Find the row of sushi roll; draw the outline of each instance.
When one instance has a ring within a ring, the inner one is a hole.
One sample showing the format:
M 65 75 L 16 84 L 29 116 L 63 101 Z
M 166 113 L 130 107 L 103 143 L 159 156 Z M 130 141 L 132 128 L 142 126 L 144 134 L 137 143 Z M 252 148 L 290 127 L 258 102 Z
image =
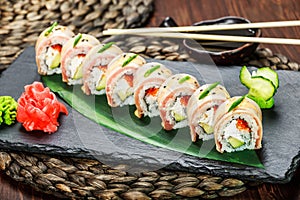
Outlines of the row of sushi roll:
M 227 152 L 240 151 L 246 149 L 261 149 L 262 131 L 262 115 L 260 107 L 252 100 L 246 97 L 230 97 L 224 86 L 217 83 L 200 85 L 195 77 L 189 74 L 173 74 L 169 68 L 158 62 L 147 63 L 143 57 L 132 53 L 125 53 L 118 47 L 112 43 L 102 44 L 93 36 L 86 34 L 75 34 L 66 27 L 54 24 L 42 32 L 36 44 L 36 61 L 40 75 L 50 75 L 56 73 L 62 73 L 62 80 L 70 85 L 81 84 L 84 93 L 88 95 L 97 95 L 106 94 L 109 106 L 114 107 L 129 105 L 136 105 L 135 114 L 138 118 L 160 116 L 163 128 L 169 130 L 190 126 L 191 141 L 215 139 L 216 147 L 219 152 Z M 235 104 L 234 108 L 229 110 Z

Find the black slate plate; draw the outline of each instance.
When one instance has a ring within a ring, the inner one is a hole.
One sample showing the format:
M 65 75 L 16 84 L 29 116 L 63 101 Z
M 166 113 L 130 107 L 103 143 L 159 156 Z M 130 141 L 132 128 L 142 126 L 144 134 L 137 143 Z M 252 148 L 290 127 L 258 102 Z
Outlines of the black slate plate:
M 70 112 L 69 116 L 62 115 L 60 119 L 61 125 L 56 133 L 52 135 L 36 132 L 32 134 L 26 132 L 19 123 L 9 127 L 1 127 L 0 134 L 0 148 L 6 150 L 14 150 L 47 154 L 89 158 L 95 158 L 109 165 L 125 164 L 129 166 L 128 171 L 135 172 L 158 169 L 162 167 L 172 170 L 180 170 L 198 173 L 202 172 L 222 176 L 228 176 L 248 180 L 276 183 L 285 183 L 290 180 L 299 165 L 300 155 L 300 125 L 297 121 L 300 115 L 299 103 L 300 99 L 300 73 L 291 71 L 278 71 L 280 79 L 280 87 L 275 97 L 276 106 L 272 109 L 263 111 L 264 134 L 263 141 L 263 149 L 257 152 L 266 169 L 264 169 L 204 159 L 197 158 L 169 150 L 152 146 L 102 127 L 81 115 L 67 105 Z M 41 80 L 36 71 L 34 48 L 31 47 L 25 50 L 15 62 L 5 71 L 0 75 L 0 95 L 11 95 L 17 100 L 23 91 L 24 85 Z M 245 87 L 240 84 L 238 79 L 239 67 L 217 67 L 178 62 L 159 61 L 167 65 L 197 76 L 201 83 L 214 81 L 222 79 L 224 84 L 232 96 L 246 93 Z M 195 73 L 199 70 L 201 74 Z

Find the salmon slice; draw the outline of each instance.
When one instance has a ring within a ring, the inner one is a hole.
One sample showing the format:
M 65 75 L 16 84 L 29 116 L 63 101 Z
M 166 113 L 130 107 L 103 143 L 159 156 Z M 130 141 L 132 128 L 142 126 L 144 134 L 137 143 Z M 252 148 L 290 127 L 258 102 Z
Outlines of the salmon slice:
M 180 98 L 180 102 L 182 106 L 187 106 L 188 102 L 190 98 L 190 95 L 185 95 L 187 96 L 183 96 Z
M 124 78 L 127 82 L 130 87 L 133 87 L 133 75 L 131 74 L 126 74 L 125 73 Z

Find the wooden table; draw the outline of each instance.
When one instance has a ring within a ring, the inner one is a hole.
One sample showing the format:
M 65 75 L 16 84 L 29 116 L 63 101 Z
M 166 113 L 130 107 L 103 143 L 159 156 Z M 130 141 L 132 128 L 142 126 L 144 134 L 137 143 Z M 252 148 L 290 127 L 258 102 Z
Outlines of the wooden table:
M 193 23 L 203 20 L 213 19 L 225 16 L 238 16 L 246 18 L 253 22 L 281 21 L 292 20 L 300 20 L 300 3 L 296 0 L 244 0 L 240 1 L 234 0 L 160 0 L 155 0 L 155 12 L 148 25 L 149 26 L 158 26 L 166 16 L 171 16 L 180 26 L 185 25 L 190 25 Z M 262 32 L 264 37 L 300 38 L 300 27 L 286 27 L 284 28 L 277 28 L 263 29 Z M 299 54 L 300 50 L 300 46 L 292 45 L 274 45 L 262 45 L 259 47 L 268 47 L 275 53 L 281 53 L 289 57 L 291 61 L 294 61 L 300 63 L 300 58 Z
M 155 0 L 155 11 L 147 26 L 158 26 L 166 16 L 172 16 L 179 25 L 189 25 L 195 22 L 208 19 L 212 19 L 230 15 L 239 16 L 247 18 L 253 22 L 291 20 L 295 20 L 300 19 L 300 5 L 298 0 L 254 0 L 248 1 L 244 0 L 240 1 L 235 0 Z M 293 200 L 300 199 L 300 171 L 299 169 L 291 182 L 283 185 L 275 184 L 263 184 L 257 187 L 251 188 L 241 194 L 228 198 L 221 198 L 227 200 L 261 199 L 265 200 L 274 199 L 286 199 Z M 34 191 L 32 188 L 20 184 L 12 180 L 4 174 L 0 172 L 0 200 L 27 200 L 31 199 L 40 200 L 48 200 L 57 198 Z M 293 61 L 300 63 L 300 46 L 284 45 L 260 45 L 260 47 L 268 47 L 275 53 L 280 53 L 285 55 Z M 263 29 L 263 37 L 272 37 L 299 38 L 300 34 L 300 27 L 291 27 L 289 28 Z

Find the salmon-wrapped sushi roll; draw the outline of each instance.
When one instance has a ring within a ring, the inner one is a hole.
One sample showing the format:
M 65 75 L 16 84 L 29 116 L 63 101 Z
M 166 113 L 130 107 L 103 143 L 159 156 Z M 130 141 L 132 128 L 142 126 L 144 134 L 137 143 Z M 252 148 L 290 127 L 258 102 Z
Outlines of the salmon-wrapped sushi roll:
M 215 116 L 215 124 L 214 131 L 216 147 L 217 151 L 223 153 L 224 151 L 227 152 L 241 151 L 247 149 L 257 149 L 261 148 L 261 143 L 263 134 L 262 121 L 262 113 L 259 107 L 256 102 L 246 97 L 237 97 L 239 96 L 228 99 L 224 102 L 218 109 Z
M 170 77 L 163 83 L 158 92 L 157 98 L 159 111 L 160 111 L 160 116 L 162 120 L 162 125 L 165 130 L 170 130 L 175 129 L 182 128 L 188 125 L 186 109 L 189 100 L 191 96 L 196 90 L 199 86 L 199 84 L 195 77 L 187 74 L 177 74 Z
M 122 50 L 111 42 L 111 43 L 104 44 L 100 44 L 93 47 L 88 53 L 83 61 L 83 89 L 84 93 L 88 95 L 93 94 L 99 95 L 105 93 L 106 79 L 106 73 L 108 64 L 117 56 L 123 53 Z
M 217 83 L 213 84 L 206 84 L 199 87 L 191 97 L 188 103 L 187 108 L 187 113 L 191 136 L 192 141 L 195 142 L 198 138 L 205 140 L 213 139 L 214 137 L 213 130 L 214 132 L 214 116 L 219 105 L 231 97 L 225 88 Z
M 52 26 L 44 30 L 39 36 L 36 43 L 35 48 L 36 58 L 36 62 L 38 69 L 38 73 L 42 75 L 60 74 L 61 72 L 60 64 L 61 62 L 61 50 L 63 45 L 70 39 L 74 36 L 74 33 L 68 28 L 64 26 L 58 25 L 57 23 L 53 23 Z
M 133 53 L 123 53 L 112 60 L 108 66 L 107 72 L 106 74 L 107 78 L 106 83 L 106 93 L 108 104 L 112 107 L 127 105 L 134 105 L 133 88 L 133 80 L 137 69 L 146 63 L 145 59 L 138 55 Z
M 135 114 L 137 117 L 148 116 L 150 117 L 159 116 L 159 113 L 157 99 L 157 94 L 160 87 L 166 79 L 172 75 L 172 72 L 166 67 L 162 64 L 156 62 L 152 62 L 144 65 L 137 70 L 134 79 L 134 97 L 136 108 Z
M 85 57 L 91 48 L 101 43 L 94 37 L 94 36 L 86 34 L 82 34 L 80 33 L 71 39 L 63 46 L 61 56 L 61 61 L 62 77 L 63 81 L 70 85 L 82 84 L 83 70 L 82 64 Z

